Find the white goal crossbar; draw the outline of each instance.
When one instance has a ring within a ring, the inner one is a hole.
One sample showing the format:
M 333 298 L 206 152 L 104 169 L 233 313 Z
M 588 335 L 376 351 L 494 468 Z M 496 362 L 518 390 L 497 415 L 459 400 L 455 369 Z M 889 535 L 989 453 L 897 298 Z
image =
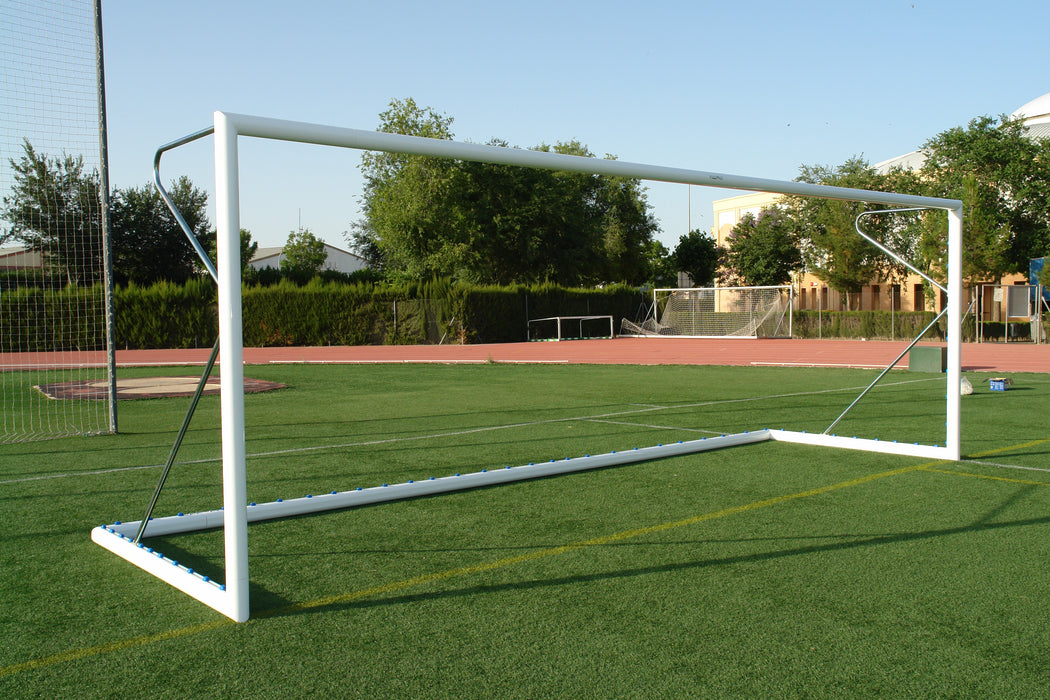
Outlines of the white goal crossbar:
M 155 160 L 158 164 L 162 152 L 214 133 L 218 278 L 223 506 L 219 511 L 149 520 L 144 536 L 188 531 L 181 526 L 169 529 L 182 518 L 190 530 L 220 527 L 224 528 L 225 584 L 219 584 L 133 539 L 139 523 L 112 524 L 93 529 L 92 540 L 238 622 L 250 618 L 247 525 L 259 513 L 282 517 L 373 502 L 337 493 L 251 507 L 247 502 L 241 293 L 238 146 L 240 136 L 416 155 L 656 181 L 943 210 L 948 214 L 948 269 L 946 426 L 945 445 L 907 445 L 894 442 L 769 430 L 555 462 L 554 467 L 571 465 L 575 471 L 775 439 L 937 459 L 960 459 L 961 302 L 962 201 L 816 185 L 450 141 L 216 112 L 213 126 L 161 147 Z M 498 483 L 512 474 L 517 478 L 548 475 L 530 465 L 444 479 L 378 488 L 402 498 Z

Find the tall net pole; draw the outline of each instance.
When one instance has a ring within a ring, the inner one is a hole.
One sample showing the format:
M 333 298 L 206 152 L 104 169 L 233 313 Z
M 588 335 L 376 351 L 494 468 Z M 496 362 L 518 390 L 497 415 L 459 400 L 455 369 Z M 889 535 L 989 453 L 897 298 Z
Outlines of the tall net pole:
M 100 0 L 0 0 L 0 443 L 116 431 L 111 280 L 107 234 L 108 192 Z

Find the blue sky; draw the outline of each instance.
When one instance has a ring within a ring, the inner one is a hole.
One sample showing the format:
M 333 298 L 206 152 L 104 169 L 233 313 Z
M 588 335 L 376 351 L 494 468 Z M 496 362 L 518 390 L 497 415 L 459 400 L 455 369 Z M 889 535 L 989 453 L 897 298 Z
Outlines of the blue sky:
M 702 2 L 535 1 L 530 3 L 444 1 L 323 2 L 103 0 L 111 179 L 116 188 L 148 183 L 157 146 L 210 125 L 215 109 L 373 130 L 392 98 L 409 98 L 453 117 L 456 139 L 483 143 L 496 136 L 520 147 L 578 139 L 595 152 L 637 162 L 791 180 L 802 164 L 836 165 L 859 153 L 873 163 L 917 149 L 926 139 L 978 116 L 1006 114 L 1050 90 L 1048 70 L 1050 3 L 1021 1 L 991 4 L 968 1 Z M 333 245 L 347 247 L 342 235 L 359 216 L 361 184 L 358 152 L 241 139 L 242 223 L 262 246 L 280 245 L 300 223 Z M 711 230 L 711 202 L 735 192 L 650 183 L 647 196 L 663 229 L 659 237 L 670 249 L 690 227 Z M 186 173 L 199 187 L 214 191 L 210 138 L 165 155 L 162 171 L 166 181 Z

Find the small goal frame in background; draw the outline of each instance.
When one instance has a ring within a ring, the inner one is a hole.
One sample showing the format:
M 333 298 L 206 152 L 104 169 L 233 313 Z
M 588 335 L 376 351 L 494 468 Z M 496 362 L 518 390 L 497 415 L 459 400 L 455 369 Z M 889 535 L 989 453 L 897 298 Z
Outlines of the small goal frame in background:
M 140 523 L 113 524 L 93 529 L 92 540 L 238 622 L 250 616 L 247 531 L 247 522 L 490 485 L 511 481 L 679 455 L 723 447 L 773 440 L 956 461 L 960 456 L 961 300 L 962 201 L 798 183 L 418 137 L 219 112 L 214 112 L 214 125 L 161 148 L 173 148 L 214 133 L 218 278 L 223 506 L 215 511 L 149 520 L 143 534 L 149 536 L 220 527 L 224 528 L 225 584 L 220 584 L 171 560 L 132 538 Z M 429 481 L 330 494 L 250 506 L 247 502 L 241 289 L 239 259 L 239 139 L 249 137 L 546 169 L 733 189 L 946 210 L 948 218 L 948 272 L 946 410 L 945 445 L 922 445 L 775 430 L 764 430 L 603 455 L 587 456 L 554 463 L 492 470 Z

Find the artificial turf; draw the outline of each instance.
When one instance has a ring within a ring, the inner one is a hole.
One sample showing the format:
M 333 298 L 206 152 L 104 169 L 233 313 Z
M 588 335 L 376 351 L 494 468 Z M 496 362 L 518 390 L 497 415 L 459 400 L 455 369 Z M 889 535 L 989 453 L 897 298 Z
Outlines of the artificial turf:
M 140 518 L 187 402 L 162 398 L 120 404 L 121 434 L 0 446 L 1 607 L 0 691 L 4 696 L 181 697 L 204 694 L 292 697 L 318 693 L 340 697 L 917 697 L 1046 696 L 1050 621 L 1050 461 L 1044 417 L 1050 410 L 1050 375 L 1016 375 L 1010 392 L 990 392 L 982 375 L 970 375 L 978 392 L 963 401 L 963 453 L 981 456 L 954 463 L 770 443 L 410 501 L 257 524 L 249 530 L 253 620 L 237 625 L 91 543 L 87 533 L 95 524 Z M 287 384 L 289 389 L 246 397 L 249 499 L 262 501 L 767 427 L 821 431 L 875 374 L 857 370 L 696 367 L 525 366 L 488 364 L 464 366 L 253 366 L 251 375 Z M 895 371 L 835 429 L 841 434 L 925 442 L 944 441 L 943 376 Z M 220 501 L 218 401 L 206 396 L 158 507 L 158 515 L 218 507 Z M 209 532 L 155 539 L 157 549 L 222 577 L 222 534 Z

